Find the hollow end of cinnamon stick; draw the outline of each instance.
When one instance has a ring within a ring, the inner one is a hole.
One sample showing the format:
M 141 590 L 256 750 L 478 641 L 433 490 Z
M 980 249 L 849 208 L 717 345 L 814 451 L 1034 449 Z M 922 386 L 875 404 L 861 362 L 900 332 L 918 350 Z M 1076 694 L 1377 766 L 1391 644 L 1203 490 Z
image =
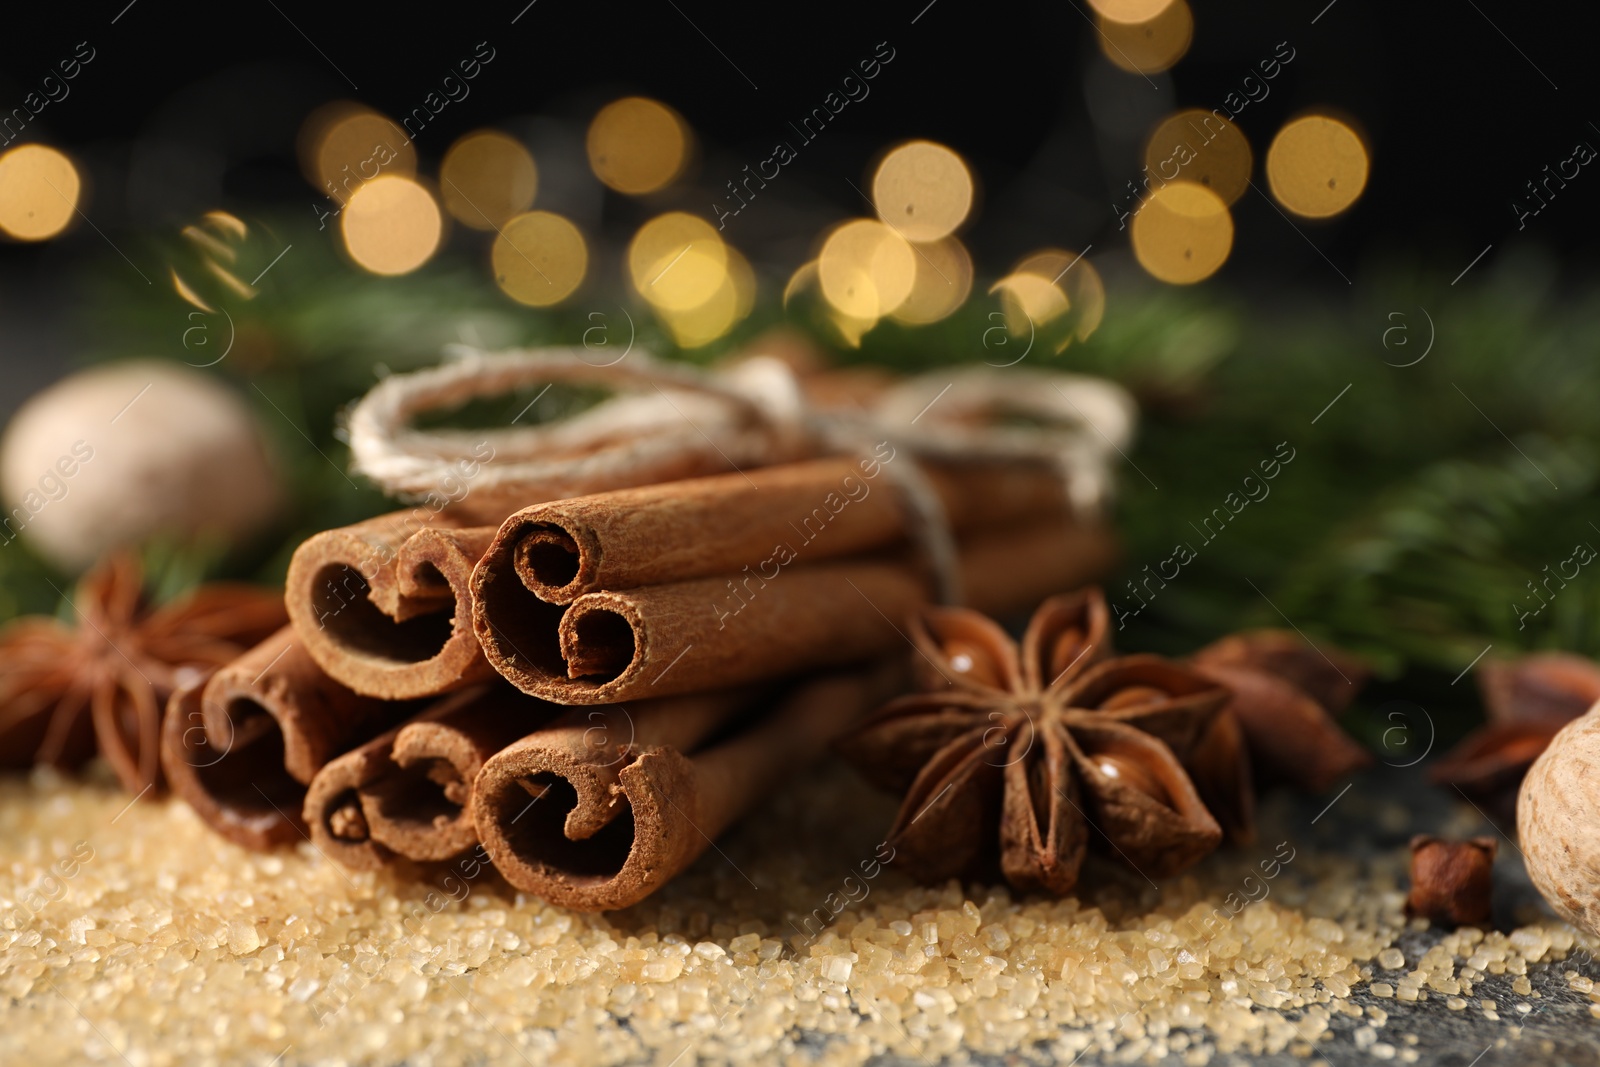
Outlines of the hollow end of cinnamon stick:
M 468 809 L 473 783 L 485 756 L 458 733 L 436 723 L 413 722 L 399 731 L 389 754 L 389 771 L 358 795 L 363 818 L 372 835 L 400 854 L 418 861 L 443 861 L 477 844 L 478 834 Z
M 491 675 L 471 630 L 471 573 L 495 532 L 492 527 L 458 529 L 414 526 L 405 512 L 314 535 L 295 550 L 285 588 L 290 618 L 313 658 L 330 676 L 357 692 L 394 701 L 433 695 L 467 686 Z
M 639 644 L 635 630 L 635 618 L 630 617 L 630 605 L 618 597 L 613 604 L 587 602 L 570 608 L 559 629 L 561 652 L 567 666 L 567 677 L 599 684 L 614 680 L 632 665 L 637 656 Z
M 502 537 L 497 539 L 475 569 L 471 585 L 473 601 L 472 624 L 474 633 L 486 659 L 493 669 L 526 693 L 537 693 L 536 684 L 550 676 L 565 677 L 566 667 L 560 648 L 558 628 L 566 608 L 543 601 L 529 590 L 516 570 L 513 560 L 518 541 Z
M 394 853 L 374 838 L 363 805 L 360 789 L 387 764 L 387 746 L 391 733 L 331 762 L 319 772 L 305 792 L 302 813 L 313 844 L 331 859 L 348 868 L 359 870 L 377 870 L 394 863 Z
M 582 528 L 565 528 L 553 521 L 511 526 L 510 536 L 514 544 L 512 557 L 514 569 L 526 589 L 545 602 L 555 604 L 568 604 L 584 591 L 594 580 L 597 569 L 598 547 Z
M 829 741 L 902 683 L 903 667 L 891 665 L 830 675 L 798 684 L 765 713 L 704 748 L 711 724 L 742 700 L 725 693 L 722 705 L 704 705 L 704 698 L 664 699 L 642 712 L 633 742 L 591 750 L 578 725 L 523 738 L 487 761 L 475 785 L 473 811 L 482 841 L 508 883 L 558 905 L 588 911 L 612 910 L 636 904 L 684 869 L 783 775 L 820 754 Z M 674 736 L 674 724 L 698 714 L 702 721 Z M 566 721 L 582 723 L 575 710 Z
M 558 747 L 530 737 L 498 754 L 485 764 L 474 789 L 473 809 L 479 835 L 497 868 L 511 885 L 559 905 L 590 911 L 623 908 L 646 896 L 691 860 L 690 828 L 657 801 L 657 789 L 627 789 L 626 779 L 659 778 L 677 805 L 695 809 L 694 772 L 689 760 L 671 748 L 651 747 L 621 767 L 589 764 Z
M 169 702 L 162 733 L 162 766 L 172 790 L 220 835 L 248 849 L 264 850 L 299 840 L 303 831 L 301 808 L 305 785 L 295 780 L 284 767 L 282 734 L 270 729 L 226 747 L 212 746 L 202 723 L 202 684 L 176 691 Z

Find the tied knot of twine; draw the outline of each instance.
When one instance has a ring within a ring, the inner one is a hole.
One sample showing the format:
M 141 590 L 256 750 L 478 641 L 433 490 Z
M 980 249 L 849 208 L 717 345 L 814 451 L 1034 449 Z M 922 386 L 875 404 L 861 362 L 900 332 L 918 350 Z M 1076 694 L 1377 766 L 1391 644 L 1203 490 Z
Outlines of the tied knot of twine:
M 860 408 L 819 407 L 807 401 L 801 377 L 778 358 L 756 355 L 715 371 L 659 360 L 639 350 L 607 365 L 591 362 L 592 352 L 579 346 L 489 352 L 453 345 L 441 366 L 385 378 L 350 409 L 345 421 L 354 468 L 394 498 L 418 500 L 459 486 L 464 463 L 473 465 L 471 494 L 506 514 L 537 502 L 838 454 L 868 455 L 880 443 L 943 462 L 1011 461 L 1047 464 L 1060 474 L 1068 500 L 1080 515 L 1096 515 L 1111 495 L 1110 462 L 1132 441 L 1137 407 L 1124 389 L 1102 379 L 1058 372 L 980 367 L 952 368 L 905 379 Z M 415 427 L 418 416 L 557 382 L 608 389 L 613 395 L 566 418 L 522 426 L 489 430 Z M 956 542 L 939 495 L 917 464 L 882 464 L 908 510 L 912 538 L 931 568 L 941 603 L 961 602 Z

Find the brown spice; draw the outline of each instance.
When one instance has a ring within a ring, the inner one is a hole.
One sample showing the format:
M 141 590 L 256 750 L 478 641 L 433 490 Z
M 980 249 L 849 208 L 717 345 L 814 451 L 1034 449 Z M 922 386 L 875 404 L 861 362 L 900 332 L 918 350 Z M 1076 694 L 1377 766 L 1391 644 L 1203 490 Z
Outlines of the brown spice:
M 1563 726 L 1588 710 L 1600 697 L 1600 665 L 1584 657 L 1563 653 L 1541 653 L 1504 661 L 1485 662 L 1476 675 L 1490 721 L 1457 743 L 1430 770 L 1430 778 L 1439 785 L 1453 786 L 1498 818 L 1514 819 L 1517 791 L 1529 768 Z
M 1230 635 L 1196 652 L 1189 660 L 1200 674 L 1233 691 L 1227 707 L 1237 717 L 1253 760 L 1257 780 L 1265 784 L 1286 781 L 1314 792 L 1323 792 L 1372 760 L 1369 753 L 1340 729 L 1333 716 L 1347 706 L 1369 673 L 1360 661 L 1337 649 L 1320 650 L 1292 632 L 1263 630 Z
M 283 624 L 285 615 L 281 597 L 275 592 L 238 583 L 207 584 L 162 606 L 151 606 L 144 596 L 142 570 L 136 555 L 125 552 L 110 556 L 84 576 L 70 602 L 77 626 L 44 616 L 19 618 L 0 630 L 0 767 L 46 763 L 65 768 L 77 767 L 97 750 L 110 762 L 124 788 L 136 794 L 161 783 L 160 744 L 162 718 L 169 698 L 187 673 L 197 677 L 232 660 Z
M 1218 845 L 1223 832 L 1203 803 L 1183 764 L 1209 730 L 1228 693 L 1182 665 L 1152 656 L 1112 656 L 1108 611 L 1098 589 L 1047 600 L 1034 615 L 1020 649 L 994 622 L 967 609 L 930 608 L 913 618 L 910 630 L 924 691 L 894 700 L 842 743 L 843 752 L 875 782 L 908 791 L 888 840 L 912 872 L 929 881 L 979 871 L 995 862 L 1011 885 L 1065 893 L 1076 884 L 1093 829 L 1108 842 L 1111 852 L 1149 876 L 1170 875 L 1191 865 Z
M 1406 902 L 1406 914 L 1446 925 L 1483 925 L 1489 922 L 1492 909 L 1492 870 L 1498 843 L 1493 837 L 1481 836 L 1465 841 L 1453 841 L 1419 834 L 1411 840 L 1411 890 Z

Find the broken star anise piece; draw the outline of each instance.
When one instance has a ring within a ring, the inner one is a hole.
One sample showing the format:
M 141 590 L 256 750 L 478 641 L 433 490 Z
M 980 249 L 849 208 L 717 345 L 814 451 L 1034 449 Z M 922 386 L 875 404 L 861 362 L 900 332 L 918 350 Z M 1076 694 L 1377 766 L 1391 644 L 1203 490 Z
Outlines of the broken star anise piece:
M 1349 704 L 1368 674 L 1362 662 L 1335 648 L 1326 653 L 1290 631 L 1260 630 L 1229 635 L 1190 656 L 1195 671 L 1233 692 L 1227 708 L 1237 717 L 1259 781 L 1265 784 L 1285 781 L 1320 793 L 1373 760 L 1369 752 L 1343 731 L 1332 717 Z
M 1019 649 L 998 625 L 974 611 L 956 608 L 927 608 L 910 626 L 924 692 L 895 699 L 840 743 L 844 753 L 878 784 L 907 792 L 888 839 L 911 871 L 929 881 L 998 867 L 1012 886 L 1067 892 L 1077 881 L 1093 830 L 1110 853 L 1150 877 L 1169 875 L 1193 864 L 1219 844 L 1223 832 L 1197 793 L 1183 762 L 1206 737 L 1229 693 L 1184 666 L 1152 655 L 1112 656 L 1106 603 L 1097 589 L 1047 600 L 1034 615 Z
M 1462 739 L 1430 769 L 1430 779 L 1438 785 L 1454 786 L 1475 802 L 1485 806 L 1493 817 L 1514 819 L 1517 792 L 1530 766 L 1568 722 L 1585 713 L 1600 697 L 1600 664 L 1581 656 L 1565 653 L 1539 653 L 1508 660 L 1486 662 L 1476 674 L 1487 712 L 1488 722 Z
M 159 744 L 161 719 L 168 699 L 187 669 L 203 672 L 224 665 L 283 625 L 286 620 L 281 594 L 234 582 L 209 584 L 158 608 L 145 603 L 140 564 L 131 554 L 112 555 L 85 575 L 69 602 L 76 626 L 43 616 L 22 617 L 0 629 L 0 766 L 20 767 L 43 762 L 67 769 L 83 764 L 97 749 L 108 759 L 125 789 L 137 793 L 160 783 Z

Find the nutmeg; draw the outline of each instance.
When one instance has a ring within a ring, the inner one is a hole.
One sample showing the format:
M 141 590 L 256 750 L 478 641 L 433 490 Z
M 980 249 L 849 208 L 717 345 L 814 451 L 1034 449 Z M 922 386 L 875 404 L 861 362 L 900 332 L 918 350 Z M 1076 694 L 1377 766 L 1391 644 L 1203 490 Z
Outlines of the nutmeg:
M 1494 838 L 1485 836 L 1463 841 L 1453 841 L 1419 834 L 1411 840 L 1411 890 L 1406 902 L 1406 914 L 1446 925 L 1482 925 L 1489 922 L 1492 911 L 1492 870 L 1498 844 Z
M 1531 880 L 1552 907 L 1565 918 L 1593 934 L 1600 935 L 1600 827 L 1595 813 L 1600 810 L 1600 702 L 1584 715 L 1565 726 L 1533 764 L 1523 782 L 1518 798 L 1517 817 L 1520 842 Z
M 0 542 L 22 535 L 34 549 L 65 570 L 79 570 L 115 548 L 164 534 L 183 538 L 211 535 L 233 544 L 277 518 L 285 495 L 250 408 L 212 372 L 203 372 L 173 361 L 129 360 L 76 372 L 27 401 L 9 422 L 0 449 L 0 482 L 4 499 Z

